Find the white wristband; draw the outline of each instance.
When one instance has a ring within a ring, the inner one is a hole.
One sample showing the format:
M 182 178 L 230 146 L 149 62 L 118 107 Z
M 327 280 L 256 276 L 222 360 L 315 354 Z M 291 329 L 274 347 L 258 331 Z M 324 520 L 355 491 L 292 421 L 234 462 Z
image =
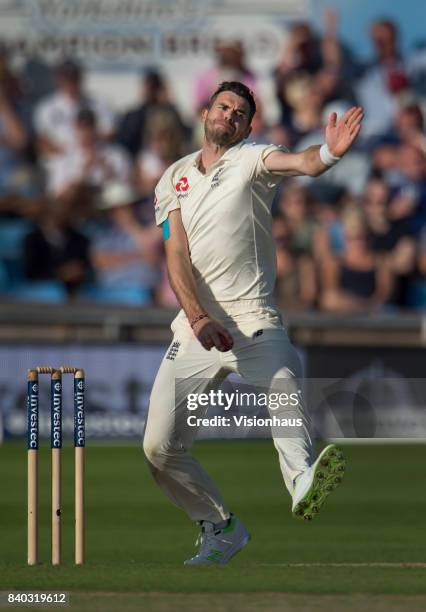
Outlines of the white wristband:
M 334 156 L 330 151 L 327 144 L 325 143 L 320 147 L 319 152 L 320 158 L 323 163 L 328 166 L 332 166 L 339 162 L 341 158 L 341 157 Z

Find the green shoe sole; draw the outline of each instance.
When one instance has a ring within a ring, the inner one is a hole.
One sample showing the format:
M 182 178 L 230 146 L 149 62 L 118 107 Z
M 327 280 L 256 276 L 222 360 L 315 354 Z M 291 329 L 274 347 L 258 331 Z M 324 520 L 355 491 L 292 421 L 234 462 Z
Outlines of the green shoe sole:
M 324 449 L 317 459 L 312 485 L 294 509 L 293 514 L 296 518 L 308 521 L 312 520 L 320 511 L 326 499 L 341 483 L 345 473 L 346 461 L 343 452 L 332 443 Z

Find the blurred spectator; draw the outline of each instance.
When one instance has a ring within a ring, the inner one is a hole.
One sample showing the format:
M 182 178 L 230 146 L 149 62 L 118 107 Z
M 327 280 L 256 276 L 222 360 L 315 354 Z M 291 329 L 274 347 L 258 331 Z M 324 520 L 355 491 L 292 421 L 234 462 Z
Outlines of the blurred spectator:
M 422 111 L 419 105 L 415 103 L 405 105 L 397 111 L 391 129 L 378 140 L 382 143 L 398 145 L 406 142 L 407 144 L 417 142 L 419 135 L 421 135 L 424 129 L 424 119 Z
M 371 156 L 371 174 L 383 176 L 384 180 L 390 185 L 394 183 L 398 176 L 398 148 L 393 144 L 381 144 L 373 149 Z
M 365 69 L 364 74 L 356 86 L 356 93 L 359 103 L 364 108 L 365 116 L 363 127 L 363 138 L 384 134 L 390 128 L 397 109 L 398 97 L 408 89 L 409 83 L 405 66 L 399 49 L 398 30 L 396 24 L 389 20 L 384 19 L 374 22 L 371 28 L 371 37 L 375 51 L 375 57 Z
M 71 207 L 75 213 L 89 214 L 93 200 L 105 182 L 114 180 L 125 181 L 129 180 L 131 167 L 128 157 L 122 149 L 116 145 L 103 142 L 98 133 L 95 113 L 90 109 L 81 109 L 78 113 L 75 120 L 75 146 L 65 154 L 58 157 L 55 164 L 51 166 L 48 178 L 48 188 L 51 194 L 57 199 L 71 203 Z
M 411 84 L 417 96 L 421 97 L 425 102 L 426 94 L 426 42 L 423 40 L 411 54 L 407 61 L 407 68 Z
M 172 289 L 169 282 L 166 262 L 165 257 L 161 263 L 160 271 L 161 279 L 157 286 L 155 290 L 155 301 L 156 305 L 166 308 L 180 308 L 180 305 L 175 293 Z
M 32 196 L 36 191 L 37 186 L 34 168 L 31 167 L 27 156 L 31 134 L 30 111 L 29 105 L 23 93 L 20 81 L 10 68 L 7 54 L 5 49 L 0 47 L 0 201 L 11 195 Z
M 283 91 L 287 107 L 287 114 L 284 125 L 289 132 L 292 146 L 310 132 L 318 130 L 321 124 L 321 118 L 323 102 L 319 89 L 316 86 L 313 77 L 306 73 L 300 72 L 292 72 L 287 78 L 283 87 Z
M 116 139 L 118 143 L 124 147 L 132 158 L 136 157 L 146 145 L 145 140 L 146 133 L 150 123 L 152 114 L 161 111 L 168 117 L 173 120 L 174 129 L 179 130 L 182 139 L 189 140 L 188 130 L 184 125 L 176 107 L 171 100 L 165 83 L 163 77 L 156 71 L 151 69 L 144 73 L 141 86 L 141 96 L 140 105 L 124 114 L 119 122 Z
M 242 42 L 236 39 L 222 39 L 217 42 L 215 46 L 215 56 L 216 64 L 198 76 L 195 87 L 195 107 L 197 112 L 206 106 L 212 94 L 220 83 L 224 81 L 241 81 L 253 91 L 256 92 L 256 79 L 254 74 L 247 68 L 246 63 L 244 49 Z
M 345 214 L 343 223 L 344 229 L 344 248 L 341 257 L 332 257 L 322 262 L 320 279 L 322 290 L 320 298 L 321 308 L 329 312 L 346 313 L 368 312 L 384 306 L 389 299 L 392 289 L 392 276 L 386 258 L 380 257 L 373 252 L 367 240 L 367 229 L 361 214 L 357 211 L 350 211 Z
M 256 112 L 252 120 L 251 127 L 252 128 L 249 136 L 245 141 L 249 143 L 260 144 L 268 144 L 272 143 L 290 148 L 291 145 L 289 132 L 281 125 L 269 125 L 265 122 L 262 104 L 260 100 L 256 100 Z
M 348 83 L 348 81 L 344 80 L 340 71 L 334 68 L 325 66 L 314 76 L 314 84 L 324 104 L 330 103 L 337 100 L 343 100 L 353 105 L 354 105 L 356 101 L 354 93 L 351 86 Z
M 389 213 L 388 209 L 390 198 L 390 190 L 388 186 L 381 178 L 372 176 L 369 180 L 361 201 L 364 209 L 369 239 L 372 249 L 376 252 L 390 252 L 396 245 L 401 238 L 411 235 L 407 225 L 399 224 L 392 224 L 389 218 Z
M 286 223 L 288 230 L 288 243 L 293 253 L 297 255 L 304 255 L 311 254 L 313 250 L 314 237 L 317 225 L 312 215 L 310 194 L 304 187 L 300 185 L 294 180 L 288 181 L 285 186 L 279 204 L 279 211 Z
M 277 76 L 284 77 L 296 71 L 302 71 L 311 74 L 315 74 L 323 65 L 321 54 L 321 47 L 320 40 L 314 33 L 310 25 L 302 22 L 303 23 L 297 23 L 290 27 L 284 44 L 281 60 L 277 68 Z
M 77 291 L 88 278 L 90 273 L 89 242 L 86 237 L 73 227 L 74 217 L 72 211 L 51 201 L 47 201 L 42 210 L 39 222 L 33 231 L 26 236 L 24 243 L 24 267 L 26 278 L 32 281 L 52 281 L 52 288 L 57 283 L 64 286 L 69 296 L 74 296 Z
M 322 64 L 321 68 L 316 75 L 316 82 L 323 96 L 325 103 L 338 99 L 344 99 L 352 104 L 356 102 L 352 83 L 359 73 L 359 64 L 355 59 L 351 50 L 338 38 L 338 13 L 334 8 L 329 8 L 324 10 L 324 20 L 323 35 L 320 43 L 321 47 Z
M 390 185 L 395 185 L 399 184 L 400 178 L 400 168 L 399 170 L 400 159 L 399 155 L 400 151 L 399 146 L 403 144 L 413 145 L 422 151 L 426 151 L 426 140 L 424 134 L 424 120 L 423 113 L 420 107 L 416 103 L 411 103 L 404 106 L 397 111 L 391 128 L 386 133 L 370 139 L 369 146 L 372 150 L 372 163 L 373 171 L 382 175 Z
M 419 238 L 418 247 L 418 267 L 421 275 L 426 279 L 426 227 L 423 227 L 421 234 Z M 425 304 L 426 306 L 426 301 Z
M 252 119 L 251 126 L 251 132 L 249 136 L 246 140 L 246 142 L 250 142 L 258 144 L 269 144 L 268 129 L 264 121 L 262 106 L 260 102 L 256 100 L 256 112 Z M 277 142 L 273 141 L 277 144 L 283 144 L 278 142 Z
M 314 306 L 317 293 L 317 286 L 315 269 L 312 256 L 309 250 L 293 248 L 291 232 L 284 216 L 280 215 L 273 220 L 273 234 L 276 245 L 277 263 L 277 276 L 275 290 L 275 299 L 278 306 L 287 311 L 297 311 L 309 309 Z
M 290 150 L 291 146 L 291 140 L 290 135 L 288 130 L 286 130 L 284 126 L 280 125 L 274 125 L 269 127 L 267 131 L 267 142 L 283 146 Z
M 55 78 L 56 92 L 44 99 L 37 105 L 35 113 L 35 126 L 38 137 L 39 149 L 41 154 L 46 160 L 53 159 L 69 152 L 76 145 L 75 120 L 78 113 L 82 108 L 90 108 L 95 113 L 101 138 L 109 138 L 113 131 L 113 114 L 101 100 L 87 94 L 83 87 L 83 72 L 79 64 L 74 60 L 66 59 L 55 67 Z
M 159 275 L 161 234 L 155 226 L 145 228 L 138 221 L 134 207 L 136 195 L 126 183 L 112 182 L 105 185 L 99 205 L 105 214 L 104 222 L 93 236 L 91 247 L 91 256 L 96 275 L 96 288 L 89 296 L 105 302 L 118 302 L 137 305 L 151 304 L 153 297 L 153 292 L 160 279 Z
M 183 136 L 181 125 L 176 119 L 176 115 L 169 109 L 160 107 L 149 112 L 149 121 L 146 125 L 144 137 L 145 147 L 139 152 L 135 167 L 135 179 L 139 192 L 142 197 L 152 197 L 156 185 L 167 168 L 170 165 L 184 154 L 183 143 Z
M 408 227 L 402 223 L 392 223 L 388 215 L 388 205 L 390 197 L 390 191 L 387 185 L 381 179 L 372 177 L 368 183 L 363 201 L 369 243 L 374 253 L 386 257 L 388 266 L 394 278 L 394 288 L 388 301 L 396 306 L 407 307 L 409 299 L 409 289 L 415 266 L 415 260 L 416 244 Z
M 344 241 L 341 210 L 344 205 L 345 193 L 341 192 L 339 197 L 332 201 L 323 200 L 315 202 L 315 206 L 314 215 L 318 225 L 314 236 L 313 251 L 314 258 L 318 268 L 322 265 L 327 265 L 329 259 L 341 255 L 343 251 Z
M 417 246 L 416 255 L 415 267 L 409 293 L 408 306 L 417 310 L 421 310 L 426 311 L 426 225 L 421 232 Z
M 321 38 L 314 33 L 309 24 L 305 23 L 298 23 L 292 26 L 288 32 L 281 59 L 274 73 L 277 96 L 281 106 L 282 122 L 285 126 L 292 121 L 293 106 L 288 99 L 288 82 L 294 79 L 295 75 L 305 75 L 310 77 L 309 81 L 312 85 L 312 89 L 320 100 L 322 105 L 330 101 L 342 98 L 354 102 L 354 94 L 351 85 L 351 81 L 357 73 L 357 67 L 351 53 L 338 39 L 337 26 L 337 12 L 331 9 L 324 11 L 324 34 Z
M 294 180 L 288 180 L 285 185 L 279 203 L 279 214 L 273 225 L 273 233 L 277 240 L 277 271 L 278 277 L 276 293 L 280 305 L 290 309 L 303 310 L 313 306 L 317 295 L 317 289 L 316 274 L 313 259 L 314 241 L 318 226 L 312 215 L 312 202 L 308 191 Z
M 398 150 L 398 176 L 395 176 L 393 183 L 394 190 L 389 206 L 389 217 L 393 223 L 403 223 L 409 226 L 411 231 L 414 235 L 418 235 L 426 222 L 426 158 L 424 152 L 420 150 L 415 146 L 408 144 L 402 144 Z
M 29 101 L 32 111 L 41 100 L 54 93 L 55 87 L 54 77 L 50 68 L 46 62 L 34 52 L 26 61 L 21 72 L 25 94 Z

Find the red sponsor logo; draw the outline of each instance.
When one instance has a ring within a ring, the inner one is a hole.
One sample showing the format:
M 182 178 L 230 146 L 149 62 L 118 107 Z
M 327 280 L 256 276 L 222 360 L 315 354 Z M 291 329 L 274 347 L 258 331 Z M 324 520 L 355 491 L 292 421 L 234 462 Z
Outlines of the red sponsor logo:
M 181 177 L 175 186 L 177 192 L 182 193 L 186 192 L 189 188 L 189 185 L 187 177 Z

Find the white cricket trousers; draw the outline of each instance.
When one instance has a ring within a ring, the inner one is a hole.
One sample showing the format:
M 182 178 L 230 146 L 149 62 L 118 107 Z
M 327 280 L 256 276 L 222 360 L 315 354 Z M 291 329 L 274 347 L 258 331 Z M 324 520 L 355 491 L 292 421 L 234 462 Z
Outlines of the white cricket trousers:
M 252 316 L 250 335 L 234 323 L 238 316 L 231 318 L 220 317 L 234 339 L 233 350 L 223 353 L 214 348 L 209 351 L 205 350 L 196 338 L 187 321 L 183 318 L 172 326 L 174 336 L 160 367 L 152 389 L 143 443 L 145 456 L 154 478 L 166 495 L 194 521 L 206 520 L 216 523 L 229 518 L 230 512 L 215 484 L 200 464 L 191 454 L 191 449 L 198 427 L 188 425 L 187 395 L 191 393 L 202 393 L 218 385 L 231 372 L 238 373 L 248 384 L 272 387 L 277 379 L 285 379 L 286 388 L 292 391 L 299 389 L 297 379 L 301 377 L 301 368 L 298 356 L 279 320 L 276 327 L 270 327 L 271 319 L 269 310 L 266 315 L 258 311 L 255 321 Z M 274 444 L 278 453 L 280 466 L 287 489 L 292 495 L 294 479 L 313 463 L 313 453 L 308 416 L 302 402 L 300 406 L 303 425 L 296 437 L 274 436 Z M 285 418 L 285 409 L 280 409 L 275 415 Z M 248 329 L 247 317 L 242 326 Z M 263 332 L 256 336 L 256 327 Z M 179 385 L 175 386 L 175 379 L 179 379 Z

